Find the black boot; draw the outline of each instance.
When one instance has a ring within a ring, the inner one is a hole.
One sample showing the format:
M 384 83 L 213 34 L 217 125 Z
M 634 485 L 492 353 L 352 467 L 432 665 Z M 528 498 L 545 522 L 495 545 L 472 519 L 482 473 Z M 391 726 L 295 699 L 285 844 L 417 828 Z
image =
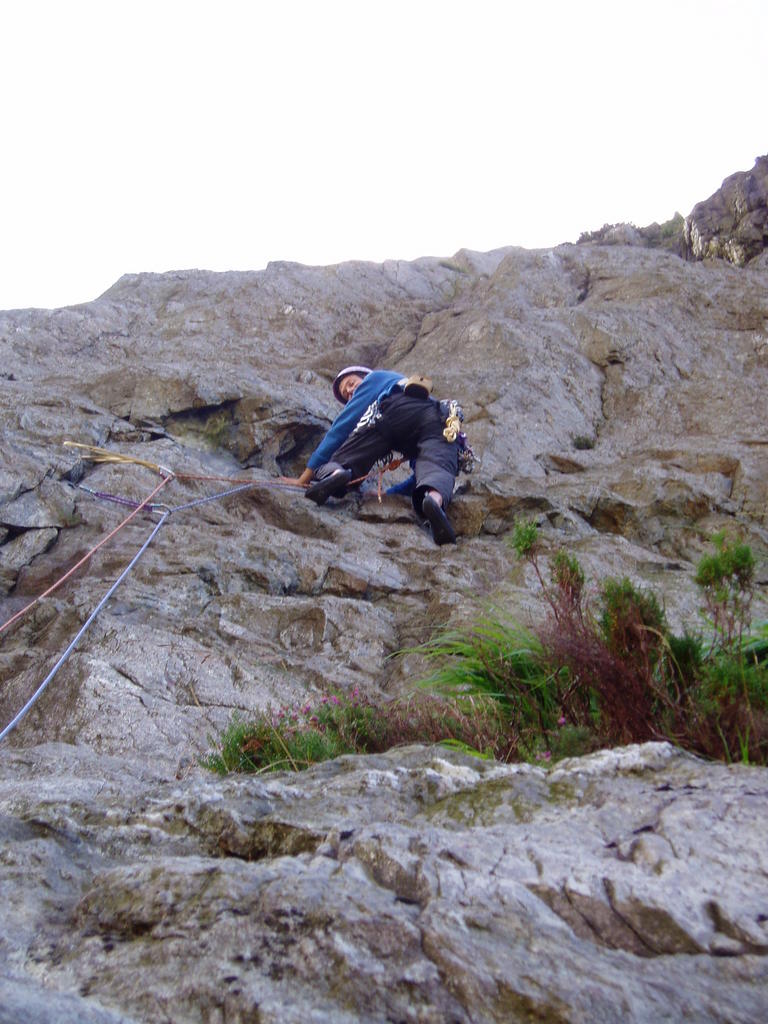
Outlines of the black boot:
M 352 476 L 351 470 L 345 469 L 338 469 L 329 475 L 312 483 L 305 491 L 305 496 L 319 505 L 324 504 L 329 497 L 343 494 Z
M 422 504 L 422 513 L 430 525 L 435 543 L 441 545 L 448 543 L 456 544 L 456 535 L 441 505 L 430 495 L 425 495 Z

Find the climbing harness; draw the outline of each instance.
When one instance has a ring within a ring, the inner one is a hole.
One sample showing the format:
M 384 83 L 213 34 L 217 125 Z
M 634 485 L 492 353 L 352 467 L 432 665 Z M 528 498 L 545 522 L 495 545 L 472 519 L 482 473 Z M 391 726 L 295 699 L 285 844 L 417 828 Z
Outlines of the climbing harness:
M 458 434 L 458 457 L 459 471 L 470 475 L 473 471 L 475 463 L 481 461 L 475 453 L 468 441 L 467 436 L 463 431 Z
M 444 423 L 443 436 L 450 443 L 458 442 L 458 471 L 467 474 L 472 473 L 475 463 L 480 461 L 468 441 L 466 433 L 461 430 L 464 414 L 462 407 L 456 400 L 440 400 L 438 404 L 441 417 Z M 382 417 L 380 403 L 377 398 L 366 408 L 349 436 L 353 436 L 374 426 Z M 428 379 L 420 376 L 409 378 L 406 382 L 405 392 L 408 393 L 408 385 L 414 385 L 412 393 L 428 399 L 433 383 Z M 379 460 L 389 464 L 386 468 L 397 468 L 403 460 L 392 463 L 392 453 Z M 381 474 L 378 489 L 379 501 L 381 501 Z M 351 481 L 352 485 L 360 481 Z

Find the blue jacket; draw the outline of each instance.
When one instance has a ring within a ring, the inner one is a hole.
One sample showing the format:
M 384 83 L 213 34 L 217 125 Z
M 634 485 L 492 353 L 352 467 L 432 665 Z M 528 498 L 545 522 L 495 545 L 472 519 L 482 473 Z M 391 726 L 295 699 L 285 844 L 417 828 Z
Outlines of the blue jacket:
M 335 419 L 323 439 L 309 458 L 307 465 L 314 470 L 330 460 L 333 454 L 350 435 L 361 417 L 372 403 L 389 395 L 403 378 L 401 374 L 386 370 L 376 370 L 366 375 L 355 391 L 352 397 Z

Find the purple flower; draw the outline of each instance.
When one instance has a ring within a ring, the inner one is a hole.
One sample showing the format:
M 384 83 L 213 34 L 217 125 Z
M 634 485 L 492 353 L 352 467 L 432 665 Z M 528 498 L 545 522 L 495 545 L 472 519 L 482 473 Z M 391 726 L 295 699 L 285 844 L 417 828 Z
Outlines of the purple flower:
M 559 726 L 563 726 L 566 724 L 566 720 L 565 716 L 561 716 L 558 720 L 558 724 Z
M 334 694 L 330 699 L 331 703 L 335 705 L 339 705 L 340 703 L 339 699 Z

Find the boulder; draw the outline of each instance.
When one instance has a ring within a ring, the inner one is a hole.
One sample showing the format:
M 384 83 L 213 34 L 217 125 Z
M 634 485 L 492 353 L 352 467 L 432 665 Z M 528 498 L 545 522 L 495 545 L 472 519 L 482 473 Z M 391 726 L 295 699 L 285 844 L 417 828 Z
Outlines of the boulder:
M 735 173 L 724 181 L 720 189 L 707 199 L 696 205 L 684 223 L 684 249 L 687 259 L 722 258 L 740 267 L 759 256 L 768 246 L 768 154 L 757 158 L 752 171 Z

